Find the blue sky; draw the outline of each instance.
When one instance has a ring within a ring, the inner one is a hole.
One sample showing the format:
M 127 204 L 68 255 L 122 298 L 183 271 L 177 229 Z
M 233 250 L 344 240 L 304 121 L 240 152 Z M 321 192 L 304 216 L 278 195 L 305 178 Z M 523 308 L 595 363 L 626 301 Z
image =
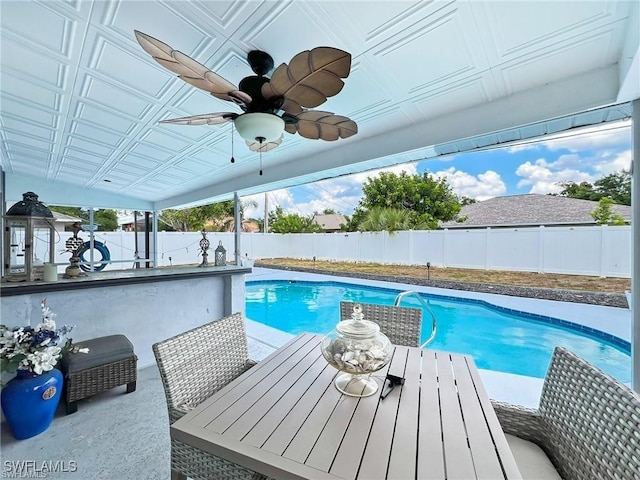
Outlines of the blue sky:
M 399 173 L 403 170 L 410 174 L 428 172 L 439 178 L 446 178 L 455 193 L 481 201 L 497 196 L 537 193 L 543 194 L 559 192 L 562 188 L 558 183 L 571 181 L 579 183 L 585 181 L 592 183 L 606 175 L 624 169 L 629 169 L 632 155 L 630 122 L 617 122 L 598 127 L 565 132 L 541 141 L 530 141 L 504 148 L 460 154 L 390 167 L 382 170 Z M 308 215 L 330 208 L 347 215 L 351 215 L 363 193 L 361 187 L 368 177 L 380 175 L 380 169 L 270 192 L 267 196 L 270 211 L 279 205 L 287 212 Z M 258 208 L 247 208 L 246 217 L 262 218 L 264 214 L 264 194 L 245 197 L 258 202 Z

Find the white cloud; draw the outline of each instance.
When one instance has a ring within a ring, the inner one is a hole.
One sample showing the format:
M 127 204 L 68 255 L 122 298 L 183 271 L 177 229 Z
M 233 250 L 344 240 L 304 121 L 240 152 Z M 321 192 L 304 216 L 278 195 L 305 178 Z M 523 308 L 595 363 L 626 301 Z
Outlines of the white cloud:
M 457 195 L 469 197 L 481 201 L 506 193 L 506 186 L 500 175 L 494 171 L 489 170 L 484 173 L 478 174 L 477 177 L 465 172 L 455 169 L 455 167 L 451 167 L 447 169 L 433 173 L 434 177 L 439 178 L 444 178 Z
M 632 150 L 626 150 L 611 157 L 594 166 L 594 169 L 603 176 L 609 175 L 609 174 L 623 170 L 629 170 L 632 162 Z
M 518 187 L 531 186 L 529 193 L 538 193 L 542 194 L 553 193 L 559 193 L 564 188 L 558 183 L 573 182 L 580 183 L 584 181 L 591 183 L 595 181 L 594 177 L 586 172 L 574 169 L 557 169 L 554 163 L 549 163 L 542 159 L 537 159 L 534 164 L 528 161 L 520 165 L 516 170 L 516 174 L 523 178 L 518 183 Z
M 362 196 L 362 185 L 369 178 L 378 176 L 382 172 L 391 172 L 399 175 L 403 170 L 409 175 L 417 174 L 417 167 L 415 163 L 408 163 L 334 178 L 287 189 L 283 189 L 269 192 L 268 197 L 269 211 L 275 210 L 276 205 L 280 205 L 286 213 L 295 213 L 305 215 L 311 215 L 315 212 L 321 212 L 328 208 L 350 216 Z M 264 218 L 264 194 L 257 194 L 242 198 L 255 201 L 259 207 L 246 207 L 245 212 L 245 217 Z
M 538 144 L 534 143 L 523 143 L 519 144 L 515 144 L 505 149 L 508 153 L 517 153 L 528 150 L 534 150 L 538 148 Z
M 417 173 L 417 163 L 409 163 L 407 164 L 402 164 L 384 168 L 357 173 L 350 176 L 353 180 L 361 185 L 370 177 L 377 177 L 380 173 L 385 172 L 394 173 L 399 176 L 403 171 L 407 173 L 407 175 L 413 175 Z

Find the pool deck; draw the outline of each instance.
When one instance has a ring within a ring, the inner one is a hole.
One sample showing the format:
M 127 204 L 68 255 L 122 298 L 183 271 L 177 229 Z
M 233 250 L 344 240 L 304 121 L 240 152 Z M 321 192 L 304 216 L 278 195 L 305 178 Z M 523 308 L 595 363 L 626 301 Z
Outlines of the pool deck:
M 605 332 L 630 342 L 632 321 L 631 310 L 627 309 L 578 303 L 574 303 L 455 290 L 451 290 L 408 284 L 364 279 L 340 277 L 311 273 L 261 268 L 255 267 L 252 273 L 246 276 L 246 281 L 287 280 L 340 282 L 406 291 L 410 290 L 432 294 L 480 300 L 508 309 L 556 318 Z M 537 407 L 543 381 L 541 379 L 480 369 L 483 382 L 491 398 L 530 407 Z M 250 355 L 257 360 L 263 358 L 291 338 L 292 335 L 248 319 L 247 324 Z

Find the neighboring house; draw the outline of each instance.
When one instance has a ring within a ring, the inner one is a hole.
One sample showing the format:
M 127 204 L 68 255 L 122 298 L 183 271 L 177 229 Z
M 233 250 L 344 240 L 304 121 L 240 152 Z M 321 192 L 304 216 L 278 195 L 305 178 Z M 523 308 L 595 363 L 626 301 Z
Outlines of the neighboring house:
M 242 220 L 242 232 L 247 233 L 255 233 L 260 232 L 260 227 L 257 221 L 253 220 Z M 231 218 L 230 220 L 230 226 L 228 231 L 235 232 L 235 224 Z
M 133 223 L 137 221 L 137 229 L 140 233 L 145 231 L 145 218 L 144 214 L 138 214 L 136 219 L 134 221 L 134 215 L 123 214 L 125 215 L 118 215 L 117 222 L 118 220 L 118 230 L 129 232 L 133 232 L 135 229 Z
M 519 195 L 495 197 L 487 200 L 463 206 L 456 220 L 441 223 L 439 227 L 448 229 L 463 228 L 487 228 L 537 226 L 578 226 L 597 225 L 591 214 L 598 206 L 598 201 L 583 200 L 565 197 L 539 194 L 524 194 Z M 631 223 L 632 211 L 630 206 L 613 204 L 611 208 L 612 212 L 624 218 L 627 223 Z
M 347 222 L 346 218 L 340 214 L 322 214 L 320 215 L 314 215 L 313 222 L 317 224 L 327 233 L 338 232 L 342 224 L 346 224 Z
M 58 212 L 52 211 L 54 219 L 54 223 L 56 227 L 56 230 L 61 232 L 68 231 L 72 231 L 72 226 L 74 223 L 78 223 L 82 224 L 84 220 L 80 218 L 71 216 Z

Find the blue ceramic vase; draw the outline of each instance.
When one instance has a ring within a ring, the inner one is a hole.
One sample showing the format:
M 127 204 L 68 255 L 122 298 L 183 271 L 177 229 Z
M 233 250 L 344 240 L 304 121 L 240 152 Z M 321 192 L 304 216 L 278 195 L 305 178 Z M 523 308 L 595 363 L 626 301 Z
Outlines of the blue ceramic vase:
M 56 368 L 38 375 L 27 370 L 18 370 L 16 377 L 9 381 L 6 386 L 1 389 L 1 407 L 7 422 L 15 438 L 20 440 L 35 436 L 45 431 L 51 423 L 55 414 L 62 393 L 63 377 L 61 372 Z

